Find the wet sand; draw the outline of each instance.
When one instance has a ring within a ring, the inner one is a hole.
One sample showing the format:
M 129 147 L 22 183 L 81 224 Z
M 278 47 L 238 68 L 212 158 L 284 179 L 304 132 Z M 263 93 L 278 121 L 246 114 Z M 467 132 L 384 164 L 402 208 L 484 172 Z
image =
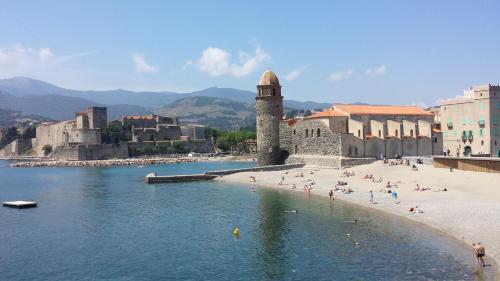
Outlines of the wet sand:
M 498 276 L 497 267 L 500 261 L 500 174 L 470 172 L 435 168 L 429 165 L 418 165 L 419 171 L 414 171 L 408 166 L 388 166 L 379 161 L 371 164 L 358 166 L 347 170 L 356 174 L 348 177 L 341 174 L 345 171 L 321 167 L 307 167 L 285 171 L 249 172 L 235 174 L 222 177 L 216 180 L 232 182 L 245 183 L 281 189 L 292 190 L 292 185 L 296 185 L 295 191 L 304 193 L 304 186 L 314 182 L 311 193 L 324 196 L 328 196 L 330 190 L 334 188 L 338 181 L 348 182 L 345 187 L 353 188 L 354 192 L 349 194 L 334 192 L 335 200 L 342 200 L 403 217 L 427 225 L 440 231 L 469 245 L 473 242 L 481 242 L 486 248 L 487 258 L 486 263 L 493 265 L 485 268 L 489 276 Z M 396 202 L 387 191 L 386 185 L 388 181 L 398 186 L 390 189 L 399 193 Z M 371 174 L 377 179 L 382 176 L 383 182 L 374 182 L 368 179 L 362 179 L 367 174 Z M 424 213 L 409 213 L 410 208 L 417 206 Z M 414 189 L 418 183 L 422 187 L 432 189 L 425 191 L 416 191 Z M 374 204 L 370 203 L 369 190 L 374 192 Z M 278 185 L 283 176 L 285 180 L 282 185 Z M 250 176 L 255 176 L 256 182 L 251 181 Z M 433 191 L 444 188 L 449 191 Z M 302 173 L 304 177 L 296 177 Z

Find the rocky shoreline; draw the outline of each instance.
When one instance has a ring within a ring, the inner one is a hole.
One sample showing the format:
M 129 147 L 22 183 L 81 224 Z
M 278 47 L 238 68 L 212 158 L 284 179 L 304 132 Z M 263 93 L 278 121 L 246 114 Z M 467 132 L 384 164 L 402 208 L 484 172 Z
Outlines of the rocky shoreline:
M 10 164 L 9 167 L 22 168 L 27 168 L 34 167 L 38 168 L 51 167 L 104 167 L 127 166 L 142 166 L 173 163 L 187 163 L 205 161 L 251 161 L 251 156 L 196 156 L 190 157 L 186 155 L 175 155 L 177 156 L 161 157 L 133 158 L 121 159 L 99 160 L 73 161 L 64 161 L 45 159 L 25 159 L 31 161 L 21 161 Z M 8 160 L 14 160 L 13 158 Z
M 124 159 L 100 160 L 78 161 L 58 161 L 52 160 L 38 161 L 18 162 L 8 165 L 11 167 L 34 167 L 38 168 L 45 167 L 104 167 L 127 166 L 141 166 L 161 164 L 172 163 L 182 163 L 204 161 L 209 160 L 204 158 L 199 157 L 195 158 L 191 157 L 177 157 L 175 158 L 148 158 L 140 159 L 136 158 Z

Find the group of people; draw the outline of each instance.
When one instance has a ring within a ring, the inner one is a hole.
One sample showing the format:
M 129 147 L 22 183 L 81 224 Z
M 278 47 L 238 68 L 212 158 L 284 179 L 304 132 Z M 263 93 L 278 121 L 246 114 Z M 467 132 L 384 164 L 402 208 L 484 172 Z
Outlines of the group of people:
M 341 176 L 347 177 L 354 176 L 355 176 L 355 175 L 354 171 L 351 171 L 351 172 L 347 170 L 346 170 L 344 171 L 343 171 Z

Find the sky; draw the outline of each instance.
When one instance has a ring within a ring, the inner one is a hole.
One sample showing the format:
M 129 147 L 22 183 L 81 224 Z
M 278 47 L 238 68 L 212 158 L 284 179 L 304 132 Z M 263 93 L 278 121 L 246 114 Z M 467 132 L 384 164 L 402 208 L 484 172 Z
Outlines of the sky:
M 123 89 L 146 91 L 165 91 L 188 92 L 214 86 L 238 88 L 255 91 L 260 75 L 267 69 L 272 69 L 279 77 L 285 99 L 325 102 L 361 102 L 377 104 L 411 104 L 430 107 L 440 99 L 461 95 L 465 89 L 476 84 L 500 84 L 500 1 L 251 1 L 117 1 L 44 1 L 0 0 L 0 78 L 24 76 L 42 80 L 67 88 L 88 90 Z

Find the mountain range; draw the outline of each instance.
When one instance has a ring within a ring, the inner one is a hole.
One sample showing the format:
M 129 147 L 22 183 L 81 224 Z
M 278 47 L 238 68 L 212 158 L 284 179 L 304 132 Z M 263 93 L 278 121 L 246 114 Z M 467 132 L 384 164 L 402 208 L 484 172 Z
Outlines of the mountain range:
M 74 117 L 74 113 L 82 110 L 90 106 L 108 106 L 108 116 L 110 120 L 119 119 L 125 115 L 140 115 L 152 112 L 168 116 L 178 116 L 184 122 L 195 122 L 208 126 L 219 124 L 218 127 L 227 129 L 231 120 L 230 128 L 246 126 L 254 121 L 255 107 L 255 93 L 251 91 L 228 88 L 213 87 L 189 93 L 163 92 L 138 92 L 121 89 L 101 91 L 92 91 L 67 89 L 53 85 L 49 83 L 25 77 L 16 77 L 8 79 L 0 79 L 0 108 L 17 111 L 27 114 L 37 115 L 56 120 L 70 119 Z M 284 107 L 299 110 L 321 109 L 331 106 L 327 103 L 305 102 L 284 99 Z M 243 124 L 234 125 L 235 122 L 243 122 Z

